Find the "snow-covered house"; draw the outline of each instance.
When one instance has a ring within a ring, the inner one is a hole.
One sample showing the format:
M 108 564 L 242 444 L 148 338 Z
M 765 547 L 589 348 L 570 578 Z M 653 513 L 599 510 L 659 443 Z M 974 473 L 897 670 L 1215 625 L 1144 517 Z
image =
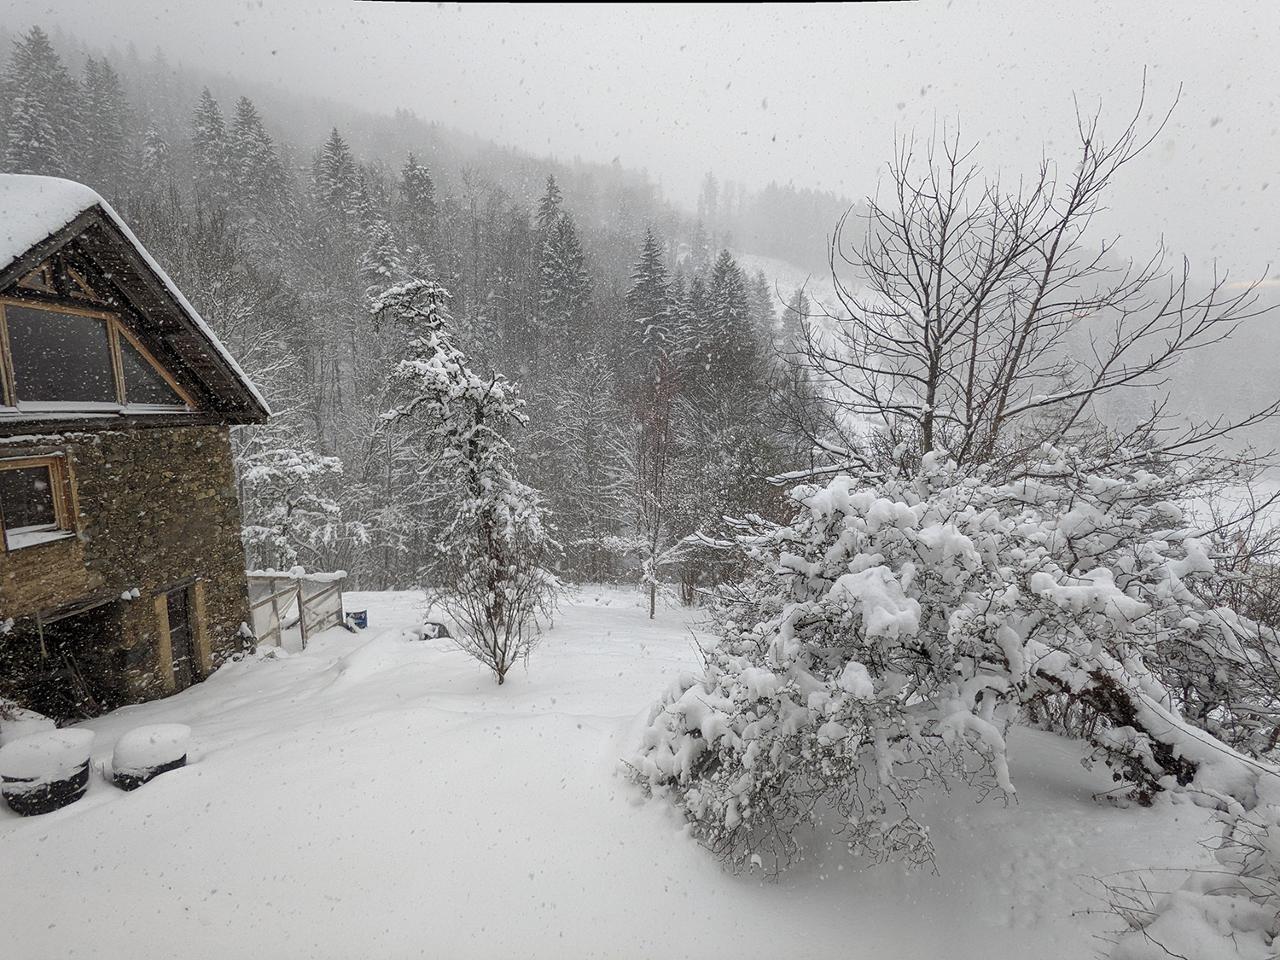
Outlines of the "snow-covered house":
M 265 401 L 188 301 L 111 207 L 88 187 L 55 178 L 0 174 L 0 693 L 56 715 L 91 712 L 172 692 L 202 678 L 241 645 L 240 626 L 249 619 L 238 501 L 230 448 L 229 426 L 263 422 L 270 413 Z

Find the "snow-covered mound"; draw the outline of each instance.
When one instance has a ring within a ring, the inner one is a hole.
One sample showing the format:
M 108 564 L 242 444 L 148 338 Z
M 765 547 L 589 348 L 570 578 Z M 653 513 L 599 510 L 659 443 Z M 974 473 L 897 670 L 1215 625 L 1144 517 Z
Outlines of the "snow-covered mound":
M 598 590 L 577 596 L 561 612 L 543 647 L 501 687 L 446 639 L 420 639 L 421 598 L 406 593 L 347 595 L 347 608 L 369 609 L 370 629 L 359 636 L 337 629 L 312 638 L 305 652 L 228 664 L 205 682 L 164 701 L 127 707 L 82 726 L 98 732 L 94 759 L 104 761 L 124 733 L 146 724 L 179 723 L 193 727 L 188 764 L 129 794 L 95 776 L 83 801 L 31 821 L 0 810 L 0 953 L 17 957 L 227 958 L 628 958 L 825 956 L 887 960 L 945 957 L 949 960 L 1083 960 L 1094 957 L 1116 918 L 1082 911 L 1098 908 L 1088 878 L 1138 867 L 1176 868 L 1153 876 L 1163 890 L 1182 884 L 1181 867 L 1212 862 L 1196 841 L 1213 833 L 1205 811 L 1188 803 L 1121 810 L 1092 799 L 1112 785 L 1104 772 L 1083 770 L 1077 745 L 1038 731 L 1013 730 L 1017 803 L 975 802 L 970 793 L 934 797 L 923 812 L 937 852 L 938 874 L 893 865 L 863 871 L 820 832 L 808 840 L 806 859 L 775 883 L 728 874 L 696 843 L 667 803 L 646 802 L 617 767 L 632 752 L 654 698 L 700 658 L 684 610 L 668 607 L 650 622 L 638 593 Z
M 33 711 L 19 708 L 10 705 L 0 700 L 0 748 L 8 743 L 32 734 L 46 732 L 56 729 L 56 724 L 53 720 Z

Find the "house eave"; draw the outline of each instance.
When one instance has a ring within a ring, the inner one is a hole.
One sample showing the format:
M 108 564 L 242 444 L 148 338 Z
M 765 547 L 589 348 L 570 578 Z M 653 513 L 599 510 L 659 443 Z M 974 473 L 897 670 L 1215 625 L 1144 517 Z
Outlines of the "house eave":
M 9 414 L 0 411 L 0 443 L 21 437 L 44 436 L 99 431 L 146 429 L 174 429 L 188 427 L 222 426 L 226 427 L 266 423 L 266 415 L 242 413 L 196 412 L 154 413 L 138 414 L 125 411 L 87 412 L 53 412 Z

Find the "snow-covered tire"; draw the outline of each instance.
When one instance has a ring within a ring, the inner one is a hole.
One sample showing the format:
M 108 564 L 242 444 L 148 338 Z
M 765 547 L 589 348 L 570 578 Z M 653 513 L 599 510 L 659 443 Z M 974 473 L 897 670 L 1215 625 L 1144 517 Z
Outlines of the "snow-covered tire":
M 122 789 L 130 792 L 163 773 L 186 766 L 191 727 L 180 724 L 158 724 L 136 728 L 123 735 L 115 746 L 112 765 L 114 782 Z
M 41 815 L 64 807 L 80 799 L 86 793 L 89 777 L 90 751 L 94 737 L 93 731 L 70 729 L 36 733 L 11 742 L 0 748 L 0 793 L 11 810 L 23 816 Z

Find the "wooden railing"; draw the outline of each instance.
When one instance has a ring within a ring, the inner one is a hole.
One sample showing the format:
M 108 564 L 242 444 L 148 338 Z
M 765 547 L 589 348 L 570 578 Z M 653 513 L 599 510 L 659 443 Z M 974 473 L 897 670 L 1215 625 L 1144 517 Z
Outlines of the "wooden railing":
M 293 646 L 304 650 L 310 637 L 327 628 L 342 625 L 344 621 L 342 591 L 346 576 L 345 572 L 309 574 L 297 569 L 289 571 L 248 571 L 251 625 L 258 642 L 285 648 Z

